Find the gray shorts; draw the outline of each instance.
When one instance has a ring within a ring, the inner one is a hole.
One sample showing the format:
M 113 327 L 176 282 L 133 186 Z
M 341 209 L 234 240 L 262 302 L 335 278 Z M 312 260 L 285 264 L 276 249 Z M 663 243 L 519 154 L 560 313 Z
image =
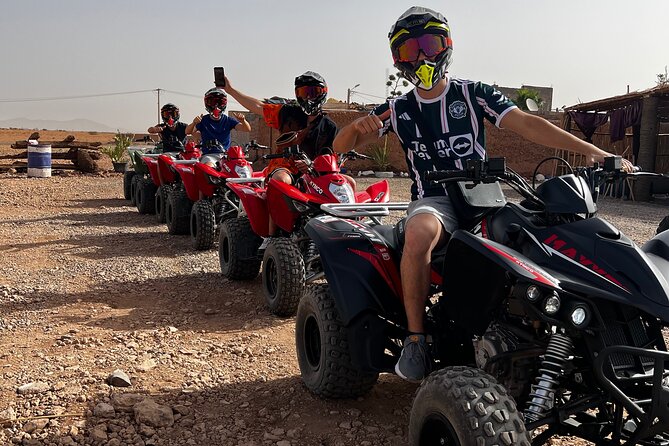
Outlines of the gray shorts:
M 414 216 L 420 214 L 430 214 L 435 216 L 440 222 L 447 233 L 453 233 L 459 226 L 455 213 L 450 200 L 448 196 L 441 196 L 437 197 L 427 197 L 413 201 L 408 206 L 406 223 Z

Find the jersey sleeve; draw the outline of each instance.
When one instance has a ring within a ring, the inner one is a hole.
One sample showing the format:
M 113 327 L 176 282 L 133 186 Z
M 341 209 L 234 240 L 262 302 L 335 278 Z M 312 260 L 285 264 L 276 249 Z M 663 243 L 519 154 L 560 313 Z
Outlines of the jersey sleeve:
M 511 100 L 498 90 L 491 86 L 480 82 L 475 84 L 475 95 L 478 105 L 482 107 L 485 118 L 499 128 L 501 120 L 505 114 L 517 107 Z
M 390 114 L 385 120 L 382 120 L 383 125 L 381 129 L 379 129 L 379 137 L 386 135 L 389 132 L 394 132 L 394 127 L 393 129 L 392 122 Z M 370 115 L 374 115 L 379 116 L 391 109 L 390 108 L 390 101 L 380 105 L 373 109 Z
M 283 105 L 281 104 L 273 104 L 263 103 L 263 117 L 267 125 L 275 129 L 279 129 L 280 127 L 279 113 Z

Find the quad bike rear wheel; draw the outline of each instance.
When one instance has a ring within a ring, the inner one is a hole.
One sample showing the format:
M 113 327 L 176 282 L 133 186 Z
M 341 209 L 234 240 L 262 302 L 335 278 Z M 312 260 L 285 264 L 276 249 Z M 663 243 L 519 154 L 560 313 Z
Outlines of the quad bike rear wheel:
M 166 185 L 161 185 L 157 190 L 155 196 L 155 212 L 156 218 L 158 223 L 166 223 L 166 210 L 168 195 L 170 190 L 170 186 Z
M 284 237 L 277 237 L 271 239 L 264 253 L 262 268 L 262 281 L 263 291 L 268 308 L 271 313 L 283 317 L 289 317 L 294 316 L 305 288 L 305 268 L 303 256 L 299 249 L 293 241 Z
M 137 205 L 136 204 L 136 192 L 139 182 L 144 179 L 141 175 L 137 174 L 136 174 L 131 178 L 130 183 L 130 204 L 133 206 Z
M 479 369 L 467 367 L 448 367 L 433 373 L 424 380 L 416 394 L 410 415 L 409 442 L 410 446 L 423 446 L 444 444 L 466 446 L 509 445 L 531 446 L 530 438 L 520 414 L 513 399 L 501 385 L 491 376 Z
M 135 200 L 137 209 L 140 214 L 151 214 L 155 213 L 155 194 L 157 189 L 154 183 L 149 179 L 143 179 L 137 183 Z
M 257 277 L 260 270 L 261 260 L 257 253 L 259 246 L 263 240 L 253 232 L 248 218 L 244 217 L 227 219 L 221 226 L 219 237 L 219 260 L 222 274 L 227 278 L 235 280 L 248 280 Z
M 200 200 L 193 205 L 190 217 L 190 233 L 194 249 L 199 250 L 208 250 L 214 245 L 215 231 L 215 214 L 214 209 L 210 201 L 206 200 Z
M 369 392 L 378 379 L 378 372 L 359 371 L 351 362 L 350 347 L 347 329 L 341 320 L 327 284 L 313 284 L 308 286 L 299 304 L 296 320 L 296 349 L 302 378 L 307 388 L 316 395 L 327 398 L 356 398 Z
M 132 180 L 135 175 L 136 174 L 134 170 L 126 170 L 124 173 L 123 179 L 123 183 L 124 199 L 129 200 L 131 199 L 131 184 Z
M 190 233 L 190 215 L 192 203 L 188 198 L 183 188 L 169 191 L 166 209 L 166 222 L 169 234 L 176 235 L 185 235 Z

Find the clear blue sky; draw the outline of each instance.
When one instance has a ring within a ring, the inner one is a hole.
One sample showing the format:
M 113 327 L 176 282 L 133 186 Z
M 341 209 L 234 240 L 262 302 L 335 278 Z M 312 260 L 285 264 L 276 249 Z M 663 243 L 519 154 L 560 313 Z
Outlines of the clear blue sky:
M 331 97 L 345 100 L 347 88 L 360 84 L 357 91 L 384 97 L 386 69 L 393 69 L 386 33 L 399 15 L 414 3 L 396 0 L 349 0 L 317 1 L 287 0 L 208 1 L 68 0 L 0 0 L 2 11 L 0 18 L 0 100 L 85 95 L 161 88 L 199 96 L 213 85 L 212 66 L 222 65 L 235 87 L 258 98 L 276 95 L 291 97 L 294 76 L 308 69 L 320 72 L 329 83 Z M 422 5 L 441 11 L 450 21 L 455 46 L 451 75 L 512 87 L 528 84 L 554 87 L 554 108 L 620 94 L 655 86 L 656 75 L 669 63 L 669 1 L 569 0 L 560 2 L 462 0 L 458 2 L 424 1 Z M 126 130 L 142 131 L 157 121 L 155 92 L 131 95 L 49 102 L 0 102 L 0 120 L 21 117 L 64 120 L 86 118 Z M 176 102 L 182 109 L 182 119 L 188 122 L 203 109 L 201 98 L 163 93 L 160 102 Z

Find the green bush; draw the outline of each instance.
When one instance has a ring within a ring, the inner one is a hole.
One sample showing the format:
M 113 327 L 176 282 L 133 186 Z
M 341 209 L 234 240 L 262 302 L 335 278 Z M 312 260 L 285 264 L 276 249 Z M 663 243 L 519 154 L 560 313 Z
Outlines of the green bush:
M 374 146 L 371 150 L 370 154 L 376 167 L 376 170 L 381 171 L 387 171 L 390 165 L 389 163 L 390 155 L 390 149 L 386 146 Z
M 112 162 L 119 162 L 125 157 L 127 149 L 131 144 L 133 140 L 134 136 L 133 134 L 123 134 L 117 129 L 117 133 L 114 137 L 114 145 L 101 148 L 101 151 L 106 154 L 111 158 Z

